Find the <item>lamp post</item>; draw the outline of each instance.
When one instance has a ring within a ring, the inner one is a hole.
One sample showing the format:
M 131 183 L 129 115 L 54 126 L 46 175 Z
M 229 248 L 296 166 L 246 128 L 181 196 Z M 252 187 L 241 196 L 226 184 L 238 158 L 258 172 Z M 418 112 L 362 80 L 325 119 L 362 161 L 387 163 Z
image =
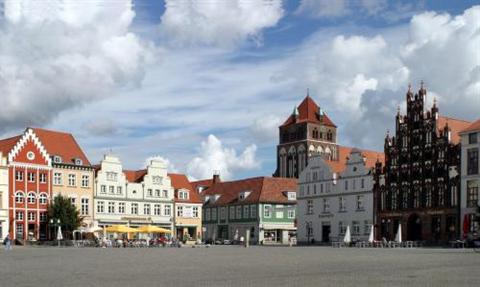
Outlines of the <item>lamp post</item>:
M 53 240 L 52 232 L 53 220 L 54 219 L 50 219 L 49 224 L 50 222 L 49 227 L 49 236 L 50 240 Z

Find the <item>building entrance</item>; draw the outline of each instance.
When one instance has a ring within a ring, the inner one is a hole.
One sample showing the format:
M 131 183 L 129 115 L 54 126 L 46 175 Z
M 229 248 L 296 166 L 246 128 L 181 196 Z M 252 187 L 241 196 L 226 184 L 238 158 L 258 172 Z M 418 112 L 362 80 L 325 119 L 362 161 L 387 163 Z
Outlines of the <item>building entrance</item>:
M 407 240 L 412 241 L 418 241 L 422 240 L 422 222 L 420 218 L 417 214 L 413 214 L 408 218 L 407 227 Z
M 328 223 L 328 225 L 322 225 L 322 242 L 327 243 L 325 242 L 330 242 L 330 235 L 331 231 L 331 227 Z

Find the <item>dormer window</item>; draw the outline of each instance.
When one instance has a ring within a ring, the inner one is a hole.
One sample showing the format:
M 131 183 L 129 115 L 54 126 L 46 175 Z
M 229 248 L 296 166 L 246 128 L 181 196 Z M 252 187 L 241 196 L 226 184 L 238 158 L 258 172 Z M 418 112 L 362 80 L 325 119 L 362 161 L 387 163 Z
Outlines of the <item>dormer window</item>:
M 62 158 L 59 156 L 54 156 L 53 159 L 54 163 L 62 163 Z
M 240 193 L 239 196 L 239 200 L 241 200 L 241 201 L 245 199 L 250 195 L 251 191 L 244 191 Z
M 292 201 L 296 200 L 296 192 L 290 191 L 286 193 L 287 195 L 287 199 Z
M 179 199 L 186 200 L 188 200 L 189 196 L 189 192 L 185 190 L 180 190 L 178 193 L 178 195 Z
M 74 160 L 73 160 L 75 165 L 79 165 L 79 166 L 83 165 L 83 161 L 82 160 L 78 158 L 74 158 Z

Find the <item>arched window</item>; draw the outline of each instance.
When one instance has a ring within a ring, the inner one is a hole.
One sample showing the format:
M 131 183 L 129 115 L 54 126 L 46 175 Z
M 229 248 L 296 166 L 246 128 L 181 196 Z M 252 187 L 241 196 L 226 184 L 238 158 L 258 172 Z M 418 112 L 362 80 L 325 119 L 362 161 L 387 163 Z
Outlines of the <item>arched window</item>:
M 15 195 L 15 202 L 18 203 L 23 203 L 24 201 L 24 193 L 20 191 L 17 191 Z
M 40 204 L 47 204 L 47 195 L 45 193 L 41 193 L 43 194 L 40 194 L 39 199 Z
M 35 203 L 36 197 L 34 192 L 30 192 L 29 194 L 28 192 L 28 203 Z

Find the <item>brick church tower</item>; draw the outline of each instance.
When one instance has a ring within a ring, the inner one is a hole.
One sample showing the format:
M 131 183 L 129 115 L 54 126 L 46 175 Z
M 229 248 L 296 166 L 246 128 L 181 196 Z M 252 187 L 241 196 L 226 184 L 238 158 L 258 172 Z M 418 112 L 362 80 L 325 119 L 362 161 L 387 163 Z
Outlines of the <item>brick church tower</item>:
M 320 155 L 330 160 L 338 160 L 337 130 L 336 126 L 319 106 L 314 101 L 308 94 L 298 107 L 295 107 L 292 113 L 288 118 L 279 128 L 279 143 L 277 146 L 277 169 L 273 176 L 279 177 L 298 178 L 299 174 L 307 165 L 311 157 Z

